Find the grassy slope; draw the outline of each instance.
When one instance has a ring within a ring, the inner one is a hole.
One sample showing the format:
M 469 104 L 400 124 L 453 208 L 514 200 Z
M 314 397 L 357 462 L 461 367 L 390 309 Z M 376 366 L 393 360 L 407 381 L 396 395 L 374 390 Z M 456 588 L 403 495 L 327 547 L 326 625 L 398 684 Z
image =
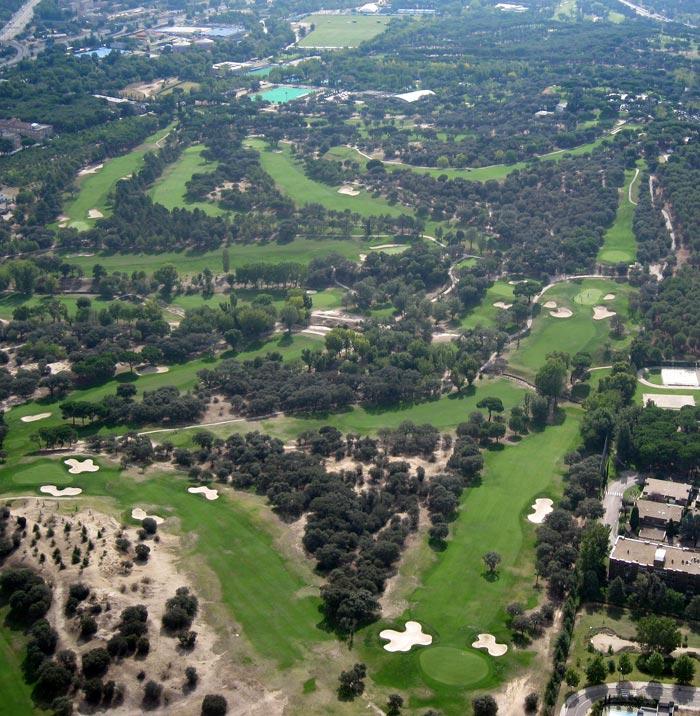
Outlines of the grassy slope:
M 107 160 L 102 168 L 95 173 L 78 178 L 79 194 L 64 207 L 64 212 L 70 219 L 68 226 L 80 230 L 84 230 L 93 227 L 96 220 L 88 218 L 88 211 L 93 208 L 100 211 L 106 216 L 110 213 L 107 201 L 110 194 L 119 180 L 139 170 L 142 164 L 144 155 L 148 152 L 156 149 L 156 143 L 170 131 L 172 125 L 148 137 L 143 143 L 127 154 Z
M 279 189 L 299 205 L 310 203 L 318 203 L 331 210 L 342 211 L 349 209 L 364 216 L 373 216 L 387 214 L 394 216 L 413 213 L 408 209 L 400 206 L 392 206 L 382 198 L 374 198 L 364 190 L 356 197 L 339 194 L 336 187 L 332 187 L 313 180 L 306 176 L 302 166 L 296 162 L 288 145 L 281 145 L 279 152 L 266 149 L 264 142 L 258 139 L 248 139 L 246 145 L 260 152 L 260 159 L 263 169 L 273 178 Z
M 504 310 L 493 305 L 496 302 L 512 303 L 514 286 L 500 280 L 495 282 L 493 286 L 488 289 L 482 302 L 464 317 L 460 322 L 460 327 L 465 328 L 473 328 L 479 324 L 485 327 L 494 328 L 497 324 L 497 316 Z
M 573 310 L 573 317 L 563 319 L 550 317 L 548 309 L 543 308 L 539 316 L 534 320 L 530 335 L 522 340 L 519 349 L 510 356 L 509 365 L 515 371 L 531 378 L 545 361 L 546 354 L 555 350 L 568 352 L 572 355 L 579 351 L 589 351 L 594 359 L 594 365 L 600 365 L 603 358 L 602 351 L 605 343 L 609 341 L 613 349 L 621 349 L 629 340 L 615 341 L 609 337 L 610 319 L 593 321 L 593 305 L 603 305 L 616 312 L 625 320 L 629 311 L 628 299 L 631 289 L 627 284 L 618 284 L 611 280 L 599 279 L 583 279 L 579 283 L 569 282 L 555 285 L 540 300 L 541 304 L 553 299 L 560 306 Z M 577 303 L 576 296 L 587 291 L 586 304 Z M 601 298 L 608 292 L 616 295 L 614 300 L 605 302 Z
M 31 699 L 31 687 L 25 683 L 23 676 L 21 665 L 24 655 L 25 639 L 21 632 L 14 631 L 4 626 L 0 626 L 0 693 L 2 697 L 0 701 L 0 716 L 31 716 L 38 713 L 45 713 L 35 709 Z M 0 621 L 4 622 L 8 609 L 4 608 L 0 610 Z
M 355 47 L 364 41 L 372 38 L 384 31 L 389 22 L 390 18 L 358 15 L 312 15 L 304 18 L 304 23 L 311 23 L 315 24 L 315 29 L 304 37 L 298 44 L 302 47 Z
M 604 237 L 604 243 L 598 254 L 598 261 L 609 264 L 615 264 L 619 262 L 632 263 L 636 257 L 636 243 L 633 230 L 634 204 L 629 201 L 629 188 L 632 181 L 635 177 L 635 170 L 626 170 L 624 184 L 619 190 L 619 205 L 614 223 L 607 231 Z M 637 175 L 631 193 L 634 202 L 637 198 L 639 190 L 641 173 Z
M 159 179 L 155 182 L 148 193 L 153 201 L 162 205 L 171 210 L 175 208 L 199 209 L 212 216 L 224 215 L 228 213 L 213 202 L 188 202 L 185 197 L 187 184 L 195 173 L 201 174 L 214 171 L 216 164 L 208 161 L 201 156 L 205 148 L 201 143 L 186 148 L 178 160 L 166 168 Z
M 533 581 L 534 539 L 535 528 L 524 519 L 535 497 L 558 494 L 563 455 L 575 445 L 578 435 L 579 413 L 573 408 L 562 425 L 549 427 L 544 432 L 529 436 L 517 445 L 487 453 L 482 486 L 465 491 L 459 516 L 451 528 L 451 539 L 443 553 L 433 553 L 425 542 L 421 547 L 421 554 L 411 568 L 423 567 L 419 586 L 409 597 L 409 609 L 396 623 L 409 618 L 419 620 L 434 637 L 434 645 L 467 649 L 478 632 L 494 633 L 499 641 L 509 640 L 509 634 L 504 625 L 506 604 L 516 600 L 533 605 L 539 598 Z M 369 665 L 371 677 L 382 687 L 411 691 L 411 707 L 437 707 L 445 716 L 465 713 L 469 693 L 464 689 L 447 687 L 426 678 L 421 667 L 421 648 L 406 654 L 389 654 L 381 649 L 377 632 L 386 627 L 386 622 L 367 629 L 361 653 Z M 483 687 L 499 682 L 517 666 L 528 661 L 529 654 L 512 651 L 498 661 L 482 654 L 489 663 L 491 674 L 478 684 Z M 481 556 L 488 550 L 496 550 L 503 556 L 497 580 L 486 580 Z

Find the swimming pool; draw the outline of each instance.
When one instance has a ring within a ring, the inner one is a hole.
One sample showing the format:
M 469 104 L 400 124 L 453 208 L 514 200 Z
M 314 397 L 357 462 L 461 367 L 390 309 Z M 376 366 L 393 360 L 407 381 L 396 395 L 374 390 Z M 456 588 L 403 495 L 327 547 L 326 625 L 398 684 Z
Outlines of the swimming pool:
M 303 97 L 313 93 L 313 90 L 306 88 L 290 86 L 279 86 L 262 91 L 253 95 L 254 99 L 264 100 L 276 104 L 283 104 Z

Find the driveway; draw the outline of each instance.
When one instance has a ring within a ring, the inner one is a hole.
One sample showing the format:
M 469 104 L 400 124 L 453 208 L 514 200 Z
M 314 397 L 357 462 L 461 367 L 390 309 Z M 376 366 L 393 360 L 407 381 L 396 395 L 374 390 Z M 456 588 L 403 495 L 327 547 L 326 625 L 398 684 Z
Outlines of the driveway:
M 618 534 L 618 530 L 619 514 L 621 509 L 624 491 L 635 483 L 638 477 L 637 473 L 627 473 L 618 479 L 608 483 L 606 491 L 602 501 L 604 510 L 603 522 L 610 527 L 610 539 L 613 544 Z

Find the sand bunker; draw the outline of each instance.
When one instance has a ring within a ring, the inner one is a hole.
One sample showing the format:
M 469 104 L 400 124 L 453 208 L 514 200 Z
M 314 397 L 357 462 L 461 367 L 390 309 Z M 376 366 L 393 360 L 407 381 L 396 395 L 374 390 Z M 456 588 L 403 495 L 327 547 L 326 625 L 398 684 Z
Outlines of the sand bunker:
M 73 487 L 69 487 L 61 489 L 58 488 L 54 485 L 44 485 L 39 488 L 40 493 L 48 494 L 55 497 L 63 497 L 76 496 L 82 493 L 82 489 Z
M 506 303 L 501 301 L 493 302 L 493 306 L 503 310 L 507 310 L 512 307 L 512 304 Z
M 151 366 L 147 366 L 139 367 L 136 371 L 137 375 L 157 374 L 161 374 L 169 372 L 169 366 Z
M 64 460 L 64 464 L 69 466 L 68 472 L 71 474 L 80 474 L 84 472 L 90 472 L 90 473 L 99 471 L 99 466 L 94 463 L 92 458 L 88 458 L 84 460 L 79 460 L 72 458 Z
M 133 508 L 131 512 L 131 517 L 136 520 L 143 520 L 147 518 L 153 519 L 158 525 L 162 524 L 165 520 L 161 517 L 156 515 L 147 514 L 142 508 Z
M 570 309 L 563 307 L 559 307 L 554 311 L 550 311 L 549 316 L 556 318 L 569 318 L 574 314 Z
M 206 487 L 207 486 L 202 486 L 198 487 L 192 487 L 188 488 L 188 492 L 192 494 L 202 494 L 207 500 L 212 501 L 218 499 L 218 490 Z
M 544 520 L 546 516 L 550 514 L 553 510 L 553 500 L 546 498 L 537 498 L 531 507 L 535 511 L 526 517 L 531 522 L 537 524 L 541 524 Z
M 482 634 L 478 634 L 478 639 L 472 643 L 472 647 L 479 649 L 480 648 L 485 648 L 490 655 L 496 657 L 502 656 L 507 652 L 508 648 L 506 644 L 501 644 L 497 643 L 494 635 L 486 633 Z
M 100 210 L 96 209 L 90 209 L 88 212 L 88 218 L 93 219 L 103 218 L 104 216 L 102 212 Z
M 337 190 L 339 194 L 350 196 L 354 197 L 360 195 L 360 191 L 350 186 L 344 185 L 346 186 L 342 186 Z
M 614 299 L 616 295 L 612 293 L 607 293 L 603 298 L 604 301 L 610 301 Z
M 405 623 L 405 632 L 400 632 L 390 629 L 383 630 L 379 633 L 380 638 L 388 640 L 388 643 L 383 648 L 389 652 L 407 652 L 415 645 L 426 646 L 432 644 L 432 636 L 422 632 L 422 627 L 420 623 L 413 621 L 409 621 Z
M 626 649 L 633 649 L 639 647 L 636 642 L 624 639 L 616 635 L 605 632 L 602 632 L 594 635 L 591 639 L 591 643 L 595 650 L 606 655 L 611 647 L 613 654 Z
M 605 306 L 595 306 L 593 309 L 594 314 L 593 316 L 593 320 L 601 320 L 609 318 L 617 314 L 616 312 L 608 310 Z
M 78 173 L 79 176 L 82 176 L 96 173 L 98 171 L 103 168 L 103 164 L 101 163 L 96 165 L 87 167 L 83 169 L 81 169 Z
M 556 309 L 557 305 L 556 301 L 550 300 L 543 304 L 544 308 L 549 309 Z
M 45 413 L 42 413 L 31 415 L 21 417 L 20 420 L 25 423 L 29 423 L 48 418 L 52 415 L 49 411 Z
M 379 250 L 395 248 L 400 248 L 405 247 L 405 245 L 396 243 L 389 243 L 385 244 L 377 245 L 369 247 L 372 250 Z

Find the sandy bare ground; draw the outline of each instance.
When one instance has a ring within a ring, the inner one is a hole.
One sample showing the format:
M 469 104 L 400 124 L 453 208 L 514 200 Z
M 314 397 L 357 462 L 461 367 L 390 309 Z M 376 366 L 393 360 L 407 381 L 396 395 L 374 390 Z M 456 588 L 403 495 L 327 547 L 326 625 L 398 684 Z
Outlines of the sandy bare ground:
M 103 163 L 98 163 L 100 164 L 93 165 L 82 169 L 78 172 L 78 176 L 83 176 L 97 173 L 101 169 L 104 167 Z
M 608 310 L 606 306 L 595 306 L 593 309 L 593 320 L 603 320 L 611 317 L 617 314 L 615 313 L 617 312 Z
M 61 489 L 54 485 L 43 485 L 39 488 L 39 492 L 50 495 L 54 497 L 73 497 L 82 493 L 82 488 L 68 487 Z
M 504 302 L 502 301 L 498 301 L 493 303 L 493 306 L 503 310 L 507 310 L 511 308 L 513 304 Z
M 508 649 L 507 644 L 497 643 L 494 635 L 486 633 L 478 634 L 477 640 L 472 643 L 472 647 L 479 649 L 482 648 L 486 650 L 492 657 L 499 657 L 505 655 Z
M 21 417 L 20 420 L 25 423 L 29 423 L 45 419 L 52 416 L 52 412 L 46 412 L 42 413 L 31 415 Z
M 554 311 L 550 311 L 549 316 L 556 318 L 564 319 L 569 318 L 574 314 L 570 309 L 563 307 L 559 307 Z
M 70 371 L 71 367 L 69 361 L 55 361 L 46 365 L 50 370 L 52 374 L 63 372 Z
M 79 460 L 74 458 L 70 458 L 63 461 L 69 467 L 68 472 L 71 474 L 80 474 L 84 472 L 93 473 L 99 471 L 100 467 L 94 463 L 93 458 L 87 458 L 83 460 Z
M 527 516 L 527 520 L 535 524 L 540 524 L 544 522 L 545 517 L 553 511 L 553 500 L 546 498 L 537 498 L 532 506 L 533 512 Z
M 356 189 L 349 185 L 345 185 L 340 187 L 337 191 L 337 193 L 348 196 L 354 197 L 359 195 L 360 191 Z
M 38 523 L 41 531 L 36 553 L 30 547 L 28 537 L 10 560 L 12 564 L 30 566 L 40 572 L 54 589 L 54 600 L 47 617 L 60 636 L 57 650 L 70 649 L 79 655 L 94 648 L 103 647 L 115 632 L 123 609 L 140 604 L 148 609 L 148 634 L 151 652 L 145 657 L 128 657 L 112 662 L 105 680 L 112 679 L 124 690 L 124 702 L 109 711 L 117 716 L 131 716 L 142 711 L 143 683 L 137 680 L 137 673 L 144 671 L 147 678 L 163 684 L 164 705 L 156 712 L 192 716 L 200 716 L 202 697 L 208 693 L 220 693 L 228 699 L 230 713 L 260 716 L 269 714 L 277 716 L 284 710 L 279 695 L 268 691 L 259 683 L 237 675 L 237 667 L 219 644 L 221 634 L 206 619 L 207 605 L 200 600 L 200 610 L 191 627 L 198 634 L 194 651 L 182 652 L 176 639 L 161 630 L 161 620 L 166 600 L 182 585 L 197 594 L 194 582 L 177 568 L 183 552 L 180 538 L 159 531 L 159 541 L 149 540 L 150 554 L 148 562 L 143 565 L 133 560 L 133 555 L 117 552 L 115 537 L 122 531 L 116 519 L 103 513 L 84 507 L 77 512 L 57 500 L 46 499 L 25 504 L 13 503 L 12 514 L 27 516 L 27 533 Z M 94 616 L 98 624 L 97 634 L 87 642 L 79 638 L 79 616 L 70 619 L 64 612 L 69 585 L 79 581 L 88 585 L 92 593 L 79 609 L 101 608 Z M 71 552 L 76 546 L 84 555 L 87 551 L 80 534 L 83 528 L 95 547 L 89 554 L 88 567 L 71 564 Z M 54 540 L 66 567 L 61 571 L 49 557 L 41 564 L 38 556 L 43 553 L 48 557 L 53 549 L 46 534 L 48 526 L 54 530 Z M 195 666 L 199 679 L 198 686 L 192 693 L 184 690 L 184 671 L 187 666 Z M 134 545 L 138 540 L 135 529 L 123 531 L 123 535 Z M 83 707 L 76 712 L 91 713 Z M 70 531 L 63 531 L 68 523 Z
M 422 633 L 422 627 L 420 623 L 413 621 L 408 621 L 405 625 L 405 631 L 401 632 L 395 630 L 389 629 L 384 630 L 379 633 L 380 638 L 388 640 L 388 643 L 384 645 L 384 649 L 389 652 L 407 652 L 414 646 L 426 646 L 432 644 L 432 635 Z

